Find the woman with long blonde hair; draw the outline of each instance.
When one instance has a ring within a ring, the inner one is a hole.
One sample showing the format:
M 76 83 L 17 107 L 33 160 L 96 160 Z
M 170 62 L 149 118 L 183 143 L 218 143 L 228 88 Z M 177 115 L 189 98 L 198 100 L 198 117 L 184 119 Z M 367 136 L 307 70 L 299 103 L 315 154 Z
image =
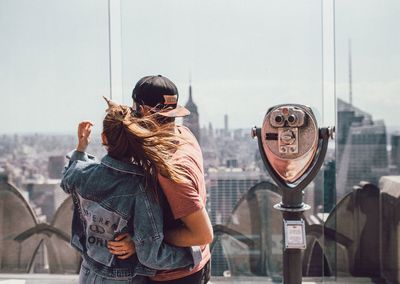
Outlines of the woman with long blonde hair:
M 64 191 L 72 195 L 74 202 L 74 212 L 71 243 L 81 254 L 83 259 L 79 278 L 80 283 L 146 283 L 148 276 L 154 276 L 157 270 L 173 269 L 185 267 L 189 269 L 197 265 L 201 259 L 201 253 L 198 247 L 180 248 L 166 244 L 163 240 L 163 211 L 164 197 L 157 184 L 157 175 L 161 174 L 165 177 L 180 183 L 186 183 L 185 172 L 170 163 L 171 155 L 177 150 L 179 138 L 169 130 L 167 125 L 161 126 L 152 114 L 137 117 L 131 108 L 107 100 L 108 106 L 103 123 L 102 141 L 108 153 L 99 161 L 85 152 L 88 145 L 93 124 L 87 121 L 81 122 L 78 127 L 78 146 L 71 156 L 69 164 L 65 171 L 61 184 Z M 131 237 L 136 251 L 114 256 L 107 248 L 107 243 L 121 236 Z

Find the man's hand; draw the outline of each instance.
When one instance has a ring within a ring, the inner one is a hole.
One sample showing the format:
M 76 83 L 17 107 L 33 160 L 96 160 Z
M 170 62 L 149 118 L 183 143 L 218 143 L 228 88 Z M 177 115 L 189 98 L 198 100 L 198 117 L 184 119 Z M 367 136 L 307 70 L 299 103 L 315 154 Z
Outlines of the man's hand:
M 85 152 L 87 147 L 90 142 L 91 127 L 94 125 L 92 122 L 88 121 L 82 121 L 78 126 L 78 145 L 76 149 L 81 152 Z
M 136 252 L 134 244 L 131 238 L 129 233 L 124 233 L 115 238 L 115 241 L 108 241 L 108 248 L 111 254 L 117 255 L 117 258 L 122 259 L 126 259 L 133 255 Z

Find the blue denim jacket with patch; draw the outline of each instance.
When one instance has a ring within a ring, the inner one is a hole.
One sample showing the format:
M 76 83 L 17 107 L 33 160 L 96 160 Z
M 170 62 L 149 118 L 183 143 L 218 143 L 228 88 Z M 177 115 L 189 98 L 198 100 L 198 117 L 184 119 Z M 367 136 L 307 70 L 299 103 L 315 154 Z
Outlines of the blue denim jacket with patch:
M 154 276 L 157 270 L 167 270 L 185 267 L 192 268 L 201 261 L 201 252 L 199 247 L 181 248 L 169 245 L 163 242 L 163 213 L 162 206 L 167 205 L 161 189 L 157 188 L 158 201 L 154 198 L 153 194 L 144 188 L 144 177 L 141 167 L 114 159 L 107 155 L 99 162 L 94 157 L 83 152 L 73 151 L 70 157 L 70 161 L 64 172 L 61 187 L 67 193 L 71 194 L 74 202 L 74 211 L 72 225 L 71 243 L 82 255 L 90 267 L 97 273 L 105 277 L 118 278 L 134 277 L 136 275 Z M 126 232 L 130 233 L 135 244 L 136 253 L 127 260 L 121 260 L 109 252 L 107 246 L 107 241 L 112 240 L 118 235 Z

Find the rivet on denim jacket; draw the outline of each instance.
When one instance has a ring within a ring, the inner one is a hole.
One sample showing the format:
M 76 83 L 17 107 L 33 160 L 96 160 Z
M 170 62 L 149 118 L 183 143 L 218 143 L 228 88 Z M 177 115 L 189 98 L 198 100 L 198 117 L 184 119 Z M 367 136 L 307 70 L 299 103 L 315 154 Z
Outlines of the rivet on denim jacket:
M 80 252 L 91 269 L 100 275 L 113 278 L 130 277 L 137 275 L 152 276 L 159 270 L 167 270 L 185 267 L 192 270 L 201 260 L 201 252 L 199 247 L 181 248 L 170 245 L 163 242 L 163 211 L 161 207 L 166 198 L 158 187 L 158 201 L 156 201 L 150 192 L 144 189 L 143 182 L 143 171 L 139 166 L 122 162 L 114 159 L 107 155 L 99 162 L 95 157 L 79 151 L 74 151 L 66 156 L 71 159 L 64 172 L 61 187 L 67 193 L 71 194 L 74 201 L 74 211 L 72 225 L 71 244 Z M 120 234 L 129 231 L 135 244 L 136 253 L 127 260 L 121 260 L 107 250 L 107 242 Z

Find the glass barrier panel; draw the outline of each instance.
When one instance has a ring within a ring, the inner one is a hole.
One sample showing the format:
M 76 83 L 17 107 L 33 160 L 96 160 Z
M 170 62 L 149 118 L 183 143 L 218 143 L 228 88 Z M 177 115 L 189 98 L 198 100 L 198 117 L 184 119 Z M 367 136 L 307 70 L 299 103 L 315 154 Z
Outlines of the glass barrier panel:
M 123 101 L 128 104 L 132 103 L 131 94 L 136 82 L 143 76 L 160 74 L 169 78 L 179 87 L 179 104 L 187 106 L 192 116 L 179 122 L 189 127 L 199 141 L 203 152 L 207 186 L 207 209 L 214 227 L 216 237 L 213 244 L 211 271 L 214 277 L 264 276 L 282 280 L 282 214 L 271 206 L 280 202 L 280 193 L 266 172 L 255 140 L 251 140 L 250 131 L 254 125 L 260 127 L 266 111 L 274 105 L 285 103 L 296 103 L 311 105 L 320 124 L 323 116 L 322 105 L 321 2 L 309 1 L 204 1 L 173 1 L 121 1 L 122 61 Z M 307 225 L 315 224 L 321 226 L 316 229 L 321 235 L 324 209 L 324 175 L 323 171 L 306 190 L 305 201 L 313 207 L 306 213 Z M 317 273 L 305 268 L 305 275 L 321 277 L 323 264 L 321 252 L 316 256 L 323 244 L 315 245 L 315 254 L 311 249 L 307 257 L 318 263 Z M 329 154 L 335 156 L 332 148 Z
M 59 188 L 61 173 L 66 163 L 65 155 L 77 146 L 76 129 L 79 121 L 88 119 L 95 122 L 92 145 L 87 149 L 94 154 L 102 155 L 104 151 L 100 143 L 101 120 L 104 113 L 105 105 L 102 96 L 109 94 L 108 6 L 106 1 L 30 1 L 0 1 L 0 32 L 2 39 L 0 50 L 2 61 L 0 68 L 1 101 L 0 126 L 0 273 L 30 273 L 77 274 L 80 266 L 80 255 L 70 246 L 72 211 L 72 200 Z
M 398 67 L 400 63 L 400 40 L 396 35 L 400 20 L 398 16 L 400 5 L 399 1 L 348 1 L 336 0 L 335 8 L 336 84 L 337 102 L 336 106 L 337 118 L 337 151 L 335 163 L 336 171 L 336 203 L 327 220 L 325 229 L 333 233 L 329 237 L 326 233 L 326 250 L 330 252 L 329 260 L 332 271 L 339 277 L 371 279 L 380 283 L 399 283 L 398 237 L 399 239 L 397 209 L 398 192 L 400 188 L 399 177 L 399 138 L 400 122 L 396 115 L 399 104 L 398 96 L 400 88 Z

